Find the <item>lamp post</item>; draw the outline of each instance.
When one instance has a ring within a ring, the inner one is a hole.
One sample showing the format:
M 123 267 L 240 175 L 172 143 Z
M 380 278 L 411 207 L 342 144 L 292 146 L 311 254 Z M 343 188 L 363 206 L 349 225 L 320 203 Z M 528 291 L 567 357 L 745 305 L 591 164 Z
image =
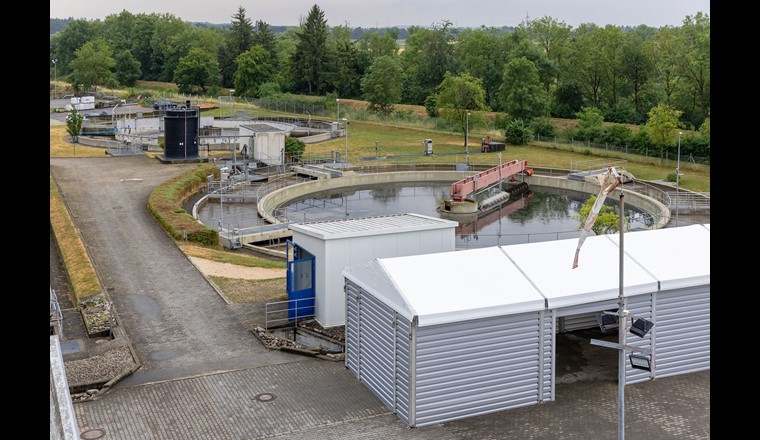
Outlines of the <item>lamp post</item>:
M 619 198 L 620 199 L 619 248 L 619 285 L 618 308 L 618 342 L 620 345 L 618 352 L 618 409 L 619 413 L 618 426 L 618 440 L 624 440 L 625 434 L 625 392 L 626 370 L 625 364 L 626 324 L 627 320 L 625 307 L 626 301 L 624 294 L 624 229 L 625 225 L 624 194 L 621 186 Z
M 343 119 L 341 120 L 345 122 L 345 139 L 346 143 L 345 150 L 345 160 L 347 165 L 348 163 L 348 119 L 346 118 L 341 118 Z
M 465 137 L 466 157 L 466 163 L 469 167 L 469 150 L 468 146 L 469 118 L 470 114 L 469 111 L 466 115 L 466 133 Z
M 336 98 L 337 114 L 337 116 L 336 121 L 340 121 L 339 101 L 339 98 Z
M 52 62 L 54 65 L 54 99 L 57 99 L 57 65 L 58 59 L 53 59 Z
M 677 157 L 676 180 L 676 228 L 679 224 L 679 194 L 680 172 L 680 148 L 682 132 L 679 130 L 678 137 L 678 146 Z
M 230 101 L 230 115 L 232 118 L 233 114 L 233 101 L 232 94 L 233 94 L 235 90 L 234 89 L 230 89 L 229 91 Z

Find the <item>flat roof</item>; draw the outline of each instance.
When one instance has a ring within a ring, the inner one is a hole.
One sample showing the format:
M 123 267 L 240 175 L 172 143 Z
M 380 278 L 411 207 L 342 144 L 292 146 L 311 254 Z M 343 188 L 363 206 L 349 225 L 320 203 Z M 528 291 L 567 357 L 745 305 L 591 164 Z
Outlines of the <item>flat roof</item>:
M 399 214 L 369 217 L 293 224 L 288 226 L 291 230 L 325 240 L 398 233 L 439 229 L 456 228 L 459 224 L 453 221 L 412 213 Z

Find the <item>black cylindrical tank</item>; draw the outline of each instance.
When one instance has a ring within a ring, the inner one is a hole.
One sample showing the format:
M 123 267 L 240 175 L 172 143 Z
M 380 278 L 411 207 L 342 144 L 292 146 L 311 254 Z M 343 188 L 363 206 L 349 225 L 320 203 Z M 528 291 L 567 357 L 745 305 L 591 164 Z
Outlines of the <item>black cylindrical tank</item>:
M 164 122 L 165 131 L 164 144 L 164 156 L 168 158 L 182 159 L 198 157 L 199 115 L 199 109 L 195 108 L 176 108 L 166 110 Z

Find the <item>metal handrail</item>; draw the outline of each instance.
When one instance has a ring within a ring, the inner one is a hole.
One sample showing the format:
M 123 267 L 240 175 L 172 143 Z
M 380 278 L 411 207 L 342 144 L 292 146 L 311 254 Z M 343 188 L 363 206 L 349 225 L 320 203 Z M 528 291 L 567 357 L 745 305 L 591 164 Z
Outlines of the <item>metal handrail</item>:
M 51 286 L 50 291 L 50 322 L 60 322 L 62 319 L 62 313 L 55 291 Z
M 302 308 L 314 308 L 314 305 L 303 306 L 299 306 L 299 301 L 315 301 L 315 297 L 291 300 L 287 300 L 274 302 L 269 302 L 265 304 L 265 330 L 270 329 L 270 323 L 282 322 L 283 321 L 289 323 L 292 319 L 288 315 L 291 309 L 290 305 L 293 305 L 292 309 L 295 314 L 294 318 L 292 320 L 296 327 L 298 322 L 298 321 L 307 318 L 316 317 L 315 313 L 307 314 L 299 314 L 299 310 Z M 270 319 L 270 316 L 278 313 L 286 313 L 286 318 L 274 318 Z M 270 310 L 270 307 L 282 306 L 286 307 L 275 310 Z

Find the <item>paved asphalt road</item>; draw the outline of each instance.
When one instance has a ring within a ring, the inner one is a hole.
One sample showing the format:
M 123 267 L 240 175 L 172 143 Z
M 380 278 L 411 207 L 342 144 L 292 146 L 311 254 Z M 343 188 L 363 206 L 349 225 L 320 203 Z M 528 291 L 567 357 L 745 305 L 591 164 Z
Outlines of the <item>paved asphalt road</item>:
M 488 439 L 615 439 L 617 428 L 617 384 L 608 378 L 556 385 L 557 401 L 416 429 L 409 429 L 339 363 L 265 349 L 249 331 L 263 318 L 260 305 L 227 305 L 175 245 L 153 221 L 146 211 L 147 198 L 153 187 L 195 165 L 165 165 L 143 156 L 91 158 L 52 158 L 49 166 L 67 201 L 102 280 L 112 299 L 121 324 L 132 342 L 143 367 L 96 400 L 74 404 L 81 432 L 106 439 L 224 439 L 383 439 L 477 440 Z M 710 439 L 710 371 L 626 386 L 626 436 L 629 440 Z M 258 399 L 262 393 L 270 393 L 274 399 Z

